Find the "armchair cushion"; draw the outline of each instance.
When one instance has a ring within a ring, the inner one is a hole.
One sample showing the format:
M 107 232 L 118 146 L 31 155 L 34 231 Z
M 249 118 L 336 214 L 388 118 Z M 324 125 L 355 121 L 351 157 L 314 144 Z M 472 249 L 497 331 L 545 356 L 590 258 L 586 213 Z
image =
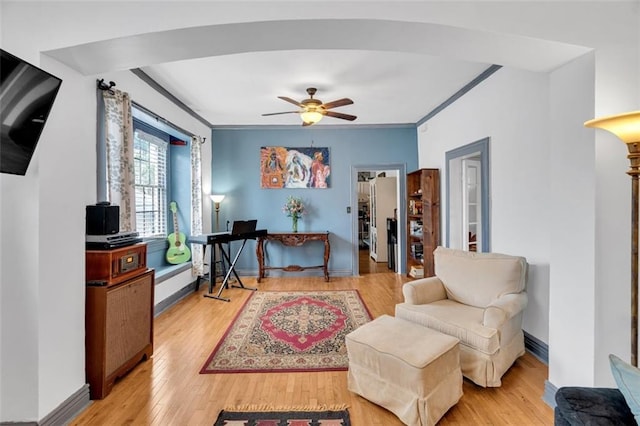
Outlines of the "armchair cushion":
M 484 311 L 483 325 L 489 327 L 499 329 L 508 320 L 521 313 L 526 308 L 528 301 L 527 295 L 523 291 L 523 293 L 504 295 L 497 299 L 490 305 Z
M 445 299 L 426 304 L 416 305 L 405 303 L 396 305 L 396 317 L 403 318 L 448 335 L 458 338 L 463 345 L 467 345 L 485 354 L 495 354 L 500 348 L 499 334 L 497 330 L 482 325 L 484 313 L 483 309 L 470 306 L 466 306 L 451 300 Z
M 426 278 L 420 279 L 404 284 L 402 289 L 405 302 L 413 305 L 427 304 L 439 300 L 446 299 L 446 291 L 440 279 L 436 277 L 430 277 Z
M 438 247 L 434 252 L 435 266 L 435 274 L 444 284 L 448 298 L 467 305 L 484 308 L 488 307 L 493 301 L 506 294 L 520 293 L 525 290 L 526 265 L 526 258 L 495 253 L 481 253 L 469 252 L 442 247 Z

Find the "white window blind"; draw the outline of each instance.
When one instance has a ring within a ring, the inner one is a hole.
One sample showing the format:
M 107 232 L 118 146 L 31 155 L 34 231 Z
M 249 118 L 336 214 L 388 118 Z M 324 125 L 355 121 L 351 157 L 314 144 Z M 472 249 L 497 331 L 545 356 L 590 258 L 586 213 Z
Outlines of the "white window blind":
M 167 152 L 168 144 L 163 140 L 140 129 L 134 129 L 134 160 L 136 212 L 136 227 L 141 237 L 165 237 L 167 229 L 166 219 L 167 215 Z

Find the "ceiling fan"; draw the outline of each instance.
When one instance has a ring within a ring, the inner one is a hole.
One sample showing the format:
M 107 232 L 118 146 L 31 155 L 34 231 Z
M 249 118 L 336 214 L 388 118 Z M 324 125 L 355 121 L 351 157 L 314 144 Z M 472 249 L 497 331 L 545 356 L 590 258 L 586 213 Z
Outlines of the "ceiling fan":
M 290 111 L 262 114 L 262 116 L 266 116 L 293 113 L 298 113 L 303 121 L 303 126 L 309 126 L 315 124 L 321 120 L 323 116 L 327 116 L 352 121 L 358 117 L 352 115 L 331 111 L 332 108 L 353 104 L 352 100 L 348 98 L 344 98 L 323 104 L 319 99 L 315 99 L 314 96 L 317 90 L 316 88 L 306 88 L 309 98 L 299 102 L 288 97 L 278 96 L 278 98 L 295 105 L 301 109 L 294 111 Z

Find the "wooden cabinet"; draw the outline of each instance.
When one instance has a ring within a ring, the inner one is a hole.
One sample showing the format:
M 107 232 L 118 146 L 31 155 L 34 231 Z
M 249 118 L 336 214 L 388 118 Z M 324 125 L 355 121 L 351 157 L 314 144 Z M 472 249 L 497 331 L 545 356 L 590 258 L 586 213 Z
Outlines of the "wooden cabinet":
M 424 277 L 434 276 L 433 252 L 440 243 L 440 178 L 438 169 L 421 169 L 407 174 L 407 274 L 411 272 L 411 267 L 424 267 Z
M 387 237 L 387 218 L 393 218 L 395 209 L 397 204 L 397 181 L 396 177 L 377 177 L 370 180 L 370 204 L 371 208 L 370 215 L 370 257 L 377 262 L 388 262 Z
M 92 285 L 87 285 L 86 292 L 85 331 L 86 369 L 87 380 L 90 386 L 91 399 L 101 399 L 107 396 L 112 389 L 116 380 L 134 368 L 139 362 L 152 356 L 153 348 L 154 270 L 145 268 L 141 270 L 138 268 L 134 274 L 128 273 L 126 280 L 116 280 L 115 284 L 102 281 L 92 281 Z M 96 256 L 106 258 L 96 262 L 101 264 L 106 262 L 105 259 L 111 259 L 111 263 L 119 264 L 119 259 L 127 254 L 114 255 L 113 250 L 104 250 L 102 256 L 87 254 L 87 268 L 91 268 Z M 95 285 L 100 282 L 104 285 Z
M 85 254 L 86 258 L 86 282 L 90 285 L 113 285 L 127 280 L 138 275 L 147 270 L 146 255 L 147 243 L 137 243 L 137 244 L 109 250 L 86 250 Z

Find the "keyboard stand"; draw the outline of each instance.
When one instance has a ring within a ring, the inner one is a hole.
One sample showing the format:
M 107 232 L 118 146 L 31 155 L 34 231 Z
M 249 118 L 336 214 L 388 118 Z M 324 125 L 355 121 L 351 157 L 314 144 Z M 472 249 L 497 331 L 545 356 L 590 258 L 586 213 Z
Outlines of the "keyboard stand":
M 210 276 L 208 293 L 203 295 L 206 297 L 229 302 L 230 299 L 222 297 L 222 292 L 227 288 L 232 287 L 255 291 L 258 290 L 256 288 L 246 287 L 242 282 L 240 277 L 235 270 L 235 266 L 246 244 L 246 240 L 253 239 L 267 235 L 267 229 L 262 229 L 251 232 L 232 234 L 228 232 L 221 232 L 210 234 L 206 234 L 190 237 L 189 242 L 194 244 L 211 245 L 210 256 Z M 213 288 L 215 284 L 215 265 L 217 265 L 216 252 L 220 252 L 222 258 L 220 263 L 229 265 L 225 272 L 225 275 L 220 288 L 217 294 L 213 295 Z M 230 256 L 231 246 L 230 241 L 243 241 L 232 262 Z M 238 285 L 230 285 L 231 273 L 237 281 Z M 225 251 L 224 244 L 228 245 Z
M 235 265 L 246 243 L 247 239 L 244 239 L 240 248 L 231 262 L 229 254 L 222 246 L 222 243 L 215 243 L 213 247 L 214 249 L 217 244 L 225 261 L 230 265 L 222 282 L 217 295 L 207 294 L 203 296 L 229 302 L 231 299 L 221 297 L 222 292 L 224 289 L 229 287 L 229 279 L 232 273 L 233 273 L 239 285 L 232 285 L 231 287 L 255 291 L 257 290 L 257 288 L 245 287 L 235 270 Z M 209 293 L 213 293 L 211 285 Z M 215 254 L 213 254 L 214 259 L 213 262 L 215 262 Z M 230 244 L 228 244 L 229 250 L 230 252 Z
M 207 243 L 202 244 L 203 256 L 203 268 L 209 265 L 209 272 L 203 272 L 203 274 L 197 276 L 195 288 L 195 292 L 199 291 L 200 283 L 203 279 L 210 283 L 210 288 L 209 292 L 212 293 L 212 288 L 218 280 L 218 278 L 223 279 L 226 274 L 227 270 L 224 260 L 224 258 L 217 260 L 213 268 L 206 261 L 206 255 Z M 215 245 L 211 245 L 211 250 L 216 250 Z M 230 243 L 226 243 L 228 248 L 229 244 Z

